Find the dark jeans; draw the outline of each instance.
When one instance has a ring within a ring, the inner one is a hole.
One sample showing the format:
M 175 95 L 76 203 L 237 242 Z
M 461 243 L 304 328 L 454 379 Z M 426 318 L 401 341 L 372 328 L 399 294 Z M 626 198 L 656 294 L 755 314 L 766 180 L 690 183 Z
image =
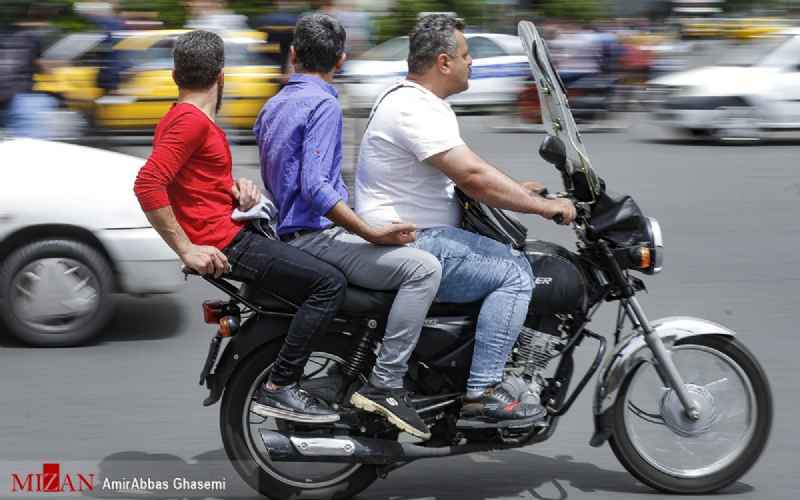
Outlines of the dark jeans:
M 342 273 L 334 267 L 308 254 L 285 243 L 267 238 L 249 223 L 223 251 L 228 258 L 232 268 L 231 277 L 267 289 L 301 306 L 290 324 L 284 344 L 271 371 L 270 382 L 282 386 L 299 381 L 309 356 L 309 341 L 314 333 L 324 333 L 335 315 L 344 298 L 347 283 Z

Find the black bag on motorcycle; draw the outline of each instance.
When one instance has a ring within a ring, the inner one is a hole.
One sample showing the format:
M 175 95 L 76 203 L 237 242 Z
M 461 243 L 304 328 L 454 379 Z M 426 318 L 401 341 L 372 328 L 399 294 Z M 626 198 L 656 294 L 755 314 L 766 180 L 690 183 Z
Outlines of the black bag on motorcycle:
M 462 219 L 461 228 L 493 239 L 503 244 L 508 244 L 517 249 L 524 249 L 527 236 L 527 228 L 515 217 L 503 210 L 490 207 L 474 200 L 456 187 L 456 194 L 462 210 Z
M 626 247 L 635 245 L 649 240 L 646 217 L 631 196 L 605 191 L 593 206 L 590 223 L 598 235 L 611 242 L 617 247 Z

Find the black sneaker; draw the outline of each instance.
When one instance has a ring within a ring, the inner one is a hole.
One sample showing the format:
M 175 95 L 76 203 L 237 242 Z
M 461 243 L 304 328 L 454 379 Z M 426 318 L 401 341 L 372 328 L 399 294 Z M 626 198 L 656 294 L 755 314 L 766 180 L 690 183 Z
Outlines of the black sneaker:
M 502 383 L 486 389 L 478 400 L 465 400 L 461 410 L 460 418 L 465 421 L 472 421 L 492 423 L 497 423 L 507 421 L 517 421 L 531 423 L 540 420 L 546 416 L 546 412 L 537 399 L 525 398 L 521 400 L 513 396 Z
M 352 395 L 350 401 L 353 406 L 366 412 L 380 414 L 387 418 L 390 423 L 401 430 L 421 439 L 429 439 L 431 435 L 428 428 L 411 404 L 408 392 L 403 389 L 380 389 L 366 383 Z
M 295 383 L 276 390 L 269 390 L 263 384 L 255 393 L 251 411 L 261 416 L 277 418 L 304 423 L 333 423 L 339 420 L 339 415 L 329 407 L 327 403 L 314 396 Z

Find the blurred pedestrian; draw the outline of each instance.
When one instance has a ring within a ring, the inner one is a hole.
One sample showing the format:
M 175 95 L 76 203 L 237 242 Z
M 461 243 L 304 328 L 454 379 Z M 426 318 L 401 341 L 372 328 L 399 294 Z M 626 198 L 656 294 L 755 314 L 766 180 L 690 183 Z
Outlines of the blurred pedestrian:
M 235 13 L 228 9 L 227 3 L 223 0 L 187 0 L 185 4 L 189 12 L 189 18 L 186 24 L 187 28 L 195 30 L 200 29 L 222 34 L 227 31 L 245 31 L 249 29 L 246 17 Z
M 278 44 L 279 48 L 279 63 L 281 67 L 281 72 L 285 75 L 290 73 L 289 51 L 293 41 L 294 28 L 302 13 L 306 3 L 294 0 L 280 0 L 275 2 L 273 11 L 268 14 L 255 18 L 254 25 L 257 29 L 267 34 L 267 42 L 271 44 Z
M 51 138 L 55 129 L 51 114 L 59 108 L 59 100 L 50 94 L 34 91 L 35 75 L 44 70 L 41 59 L 43 52 L 56 37 L 58 32 L 49 22 L 53 10 L 46 4 L 30 3 L 22 6 L 20 20 L 3 34 L 0 43 L 0 100 L 4 103 L 5 125 L 11 135 L 19 137 Z
M 114 50 L 114 46 L 122 39 L 122 34 L 126 27 L 125 21 L 118 12 L 118 0 L 111 0 L 107 2 L 84 4 L 75 11 L 84 16 L 91 22 L 100 28 L 105 35 L 98 48 L 99 68 L 97 78 L 97 86 L 108 94 L 117 89 L 121 81 L 123 72 L 129 68 L 131 64 L 124 51 Z
M 371 36 L 371 22 L 369 13 L 359 8 L 355 0 L 333 0 L 327 2 L 320 10 L 337 19 L 346 30 L 347 36 L 345 51 L 351 56 L 356 56 L 367 50 L 369 47 Z

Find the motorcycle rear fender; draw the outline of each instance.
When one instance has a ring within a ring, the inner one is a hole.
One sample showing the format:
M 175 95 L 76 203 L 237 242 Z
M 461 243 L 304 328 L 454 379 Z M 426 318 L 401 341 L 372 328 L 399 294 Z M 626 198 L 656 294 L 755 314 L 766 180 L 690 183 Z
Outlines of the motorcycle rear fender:
M 282 340 L 288 330 L 290 318 L 278 317 L 259 316 L 246 321 L 237 335 L 233 336 L 224 349 L 212 374 L 208 376 L 206 383 L 210 392 L 208 397 L 203 402 L 203 406 L 210 406 L 218 402 L 231 376 L 241 362 L 264 345 L 276 340 Z
M 591 445 L 596 447 L 602 445 L 610 435 L 610 427 L 606 417 L 619 396 L 619 392 L 628 375 L 643 362 L 653 360 L 652 353 L 645 341 L 643 333 L 639 332 L 622 342 L 607 359 L 598 377 L 593 406 L 595 425 L 595 432 L 590 441 Z M 695 336 L 712 335 L 730 337 L 735 337 L 736 333 L 721 325 L 704 319 L 689 317 L 668 317 L 653 321 L 651 325 L 655 334 L 659 336 L 668 350 L 677 342 L 682 339 Z

